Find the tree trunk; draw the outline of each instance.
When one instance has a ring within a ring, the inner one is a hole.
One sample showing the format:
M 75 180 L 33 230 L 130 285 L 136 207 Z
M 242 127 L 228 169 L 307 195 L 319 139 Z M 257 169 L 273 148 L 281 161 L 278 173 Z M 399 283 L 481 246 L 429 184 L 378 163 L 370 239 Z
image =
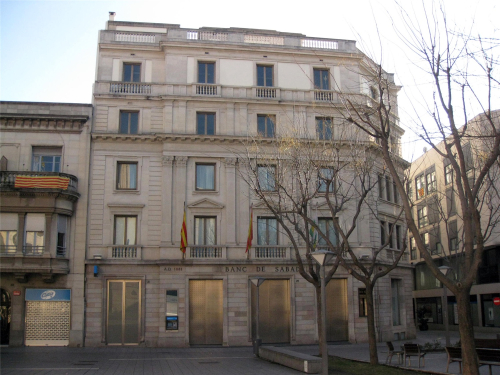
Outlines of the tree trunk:
M 318 332 L 319 354 L 320 358 L 322 355 L 323 350 L 323 345 L 327 345 L 322 340 L 322 335 L 321 333 L 323 328 L 322 326 L 322 322 L 321 301 L 321 287 L 315 285 L 316 293 L 316 300 L 317 320 Z
M 367 310 L 368 335 L 369 348 L 370 358 L 370 364 L 374 365 L 378 364 L 377 341 L 376 336 L 374 307 L 373 290 L 373 286 L 369 285 L 366 285 Z
M 470 289 L 461 289 L 456 296 L 457 302 L 459 329 L 461 343 L 463 364 L 463 374 L 474 375 L 479 375 L 479 367 L 475 344 L 474 341 L 474 334 L 470 301 Z

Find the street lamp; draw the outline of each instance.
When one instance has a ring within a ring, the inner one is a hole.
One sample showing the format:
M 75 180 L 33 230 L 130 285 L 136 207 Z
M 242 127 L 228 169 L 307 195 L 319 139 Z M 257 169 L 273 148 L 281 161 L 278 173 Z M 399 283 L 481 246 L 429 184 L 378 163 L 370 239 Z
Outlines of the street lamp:
M 253 277 L 255 278 L 250 278 L 251 283 L 256 286 L 257 290 L 256 299 L 256 323 L 255 336 L 253 342 L 253 347 L 254 353 L 258 358 L 259 356 L 259 347 L 261 344 L 261 340 L 259 334 L 259 288 L 266 279 L 261 277 Z
M 447 288 L 445 284 L 443 282 L 443 317 L 445 324 L 445 330 L 446 346 L 450 346 L 449 327 L 448 314 L 447 293 Z M 448 266 L 440 266 L 438 268 L 442 274 L 446 277 L 447 273 L 452 269 Z
M 323 343 L 322 354 L 322 375 L 328 375 L 328 355 L 326 337 L 326 304 L 325 281 L 325 265 L 332 259 L 335 254 L 333 252 L 325 250 L 318 250 L 310 253 L 311 255 L 316 262 L 320 265 L 321 273 L 321 316 L 322 314 L 321 320 L 322 326 L 321 335 L 321 339 Z

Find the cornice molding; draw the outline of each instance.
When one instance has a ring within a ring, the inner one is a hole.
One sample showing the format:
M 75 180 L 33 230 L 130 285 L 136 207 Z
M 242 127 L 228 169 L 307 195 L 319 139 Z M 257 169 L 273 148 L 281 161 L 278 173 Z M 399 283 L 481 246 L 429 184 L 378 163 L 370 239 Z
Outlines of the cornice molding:
M 77 133 L 82 132 L 85 125 L 89 120 L 89 116 L 69 116 L 47 115 L 14 114 L 8 114 L 2 113 L 0 116 L 0 129 L 3 131 L 25 131 L 48 132 L 66 132 Z

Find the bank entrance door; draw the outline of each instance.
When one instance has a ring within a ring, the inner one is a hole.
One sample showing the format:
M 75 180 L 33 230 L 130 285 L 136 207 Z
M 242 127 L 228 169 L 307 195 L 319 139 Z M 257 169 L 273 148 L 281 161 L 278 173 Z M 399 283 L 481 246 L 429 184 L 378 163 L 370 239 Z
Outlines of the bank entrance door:
M 8 345 L 9 343 L 10 324 L 11 318 L 11 300 L 8 292 L 3 289 L 0 289 L 1 294 L 0 295 L 0 316 L 1 340 L 0 345 Z
M 189 343 L 192 345 L 222 345 L 223 341 L 223 280 L 189 280 Z
M 290 343 L 290 291 L 289 280 L 265 280 L 259 288 L 259 335 L 263 343 Z M 251 284 L 252 312 L 252 337 L 254 337 L 257 314 L 256 309 L 257 287 Z
M 141 282 L 137 280 L 108 280 L 107 325 L 107 344 L 138 344 L 140 340 L 141 328 Z
M 326 286 L 326 308 L 327 330 L 327 341 L 344 341 L 348 340 L 348 325 L 347 302 L 347 279 L 331 279 Z

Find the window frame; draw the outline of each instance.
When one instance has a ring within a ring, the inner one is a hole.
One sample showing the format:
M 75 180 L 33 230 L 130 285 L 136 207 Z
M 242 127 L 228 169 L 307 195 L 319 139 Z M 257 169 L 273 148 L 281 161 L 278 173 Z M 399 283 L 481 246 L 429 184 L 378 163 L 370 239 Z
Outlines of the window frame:
M 425 197 L 426 193 L 425 188 L 426 184 L 425 177 L 425 176 L 422 172 L 422 174 L 416 177 L 415 180 L 415 186 L 416 196 L 417 200 L 422 198 Z M 423 194 L 419 194 L 419 191 L 423 192 L 421 193 Z
M 423 205 L 419 207 L 417 207 L 417 215 L 418 227 L 421 228 L 426 226 L 430 224 L 429 223 L 428 209 L 427 205 Z
M 331 89 L 330 80 L 330 70 L 327 68 L 313 68 L 313 85 L 315 90 L 322 90 L 326 91 Z M 318 87 L 317 83 L 316 74 L 318 71 L 318 78 L 320 83 Z M 327 80 L 325 85 L 324 79 L 326 73 Z
M 198 61 L 197 67 L 198 69 L 197 79 L 197 83 L 202 84 L 215 84 L 216 80 L 216 76 L 215 63 L 214 61 Z M 209 80 L 209 73 L 208 69 L 209 65 L 213 67 L 212 76 L 212 82 L 208 82 Z M 200 76 L 201 70 L 201 66 L 204 66 L 204 71 L 203 73 L 204 77 L 204 81 L 203 81 L 199 78 L 203 78 Z
M 359 311 L 358 312 L 359 317 L 367 317 L 367 305 L 366 288 L 358 288 L 358 307 Z
M 320 224 L 321 221 L 325 222 L 326 233 L 325 233 L 328 238 L 330 239 L 330 229 L 328 228 L 332 228 L 334 232 L 335 240 L 333 244 L 334 246 L 338 246 L 339 242 L 339 237 L 334 225 L 333 224 L 335 219 L 337 218 L 327 217 L 319 217 L 318 220 L 318 226 L 319 228 Z M 325 240 L 322 238 L 322 237 L 318 235 L 318 247 L 324 247 L 328 246 L 325 241 L 325 244 L 320 242 Z M 331 222 L 331 226 L 330 227 L 329 222 Z
M 331 193 L 335 191 L 335 184 L 336 180 L 335 175 L 335 168 L 331 167 L 326 166 L 328 167 L 323 167 L 319 168 L 318 179 L 318 192 L 320 193 L 324 193 L 326 194 L 327 192 Z M 323 171 L 327 171 L 325 170 L 331 171 L 331 182 L 328 191 L 327 190 L 327 181 L 330 179 L 323 178 Z
M 261 191 L 266 192 L 276 192 L 276 165 L 257 165 L 257 174 L 258 184 L 260 188 Z M 265 187 L 267 187 L 264 189 L 262 185 L 263 185 L 261 180 L 260 179 L 261 174 L 260 171 L 265 169 L 266 171 L 266 183 L 270 182 L 269 181 L 269 169 L 273 169 L 273 179 L 272 188 L 267 188 L 269 187 L 268 183 Z
M 414 237 L 410 237 L 410 259 L 412 260 L 416 260 L 417 258 L 417 249 L 416 242 Z
M 276 115 L 270 114 L 257 114 L 257 134 L 262 137 L 265 138 L 275 138 L 276 132 Z M 264 132 L 260 132 L 259 130 L 260 126 L 260 119 L 263 119 L 264 123 Z M 272 134 L 270 134 L 270 125 L 272 125 Z
M 430 194 L 437 191 L 437 187 L 436 172 L 435 170 L 428 172 L 425 177 L 426 190 L 427 194 Z
M 194 226 L 193 240 L 194 246 L 215 246 L 218 244 L 217 227 L 217 216 L 203 215 L 198 215 L 194 216 L 194 223 L 193 228 Z M 214 237 L 215 235 L 214 243 L 212 244 L 207 243 L 207 219 L 213 220 L 214 224 Z M 203 243 L 196 243 L 197 235 L 197 224 L 198 220 L 202 220 L 203 224 Z
M 217 163 L 203 162 L 195 162 L 195 191 L 208 191 L 208 192 L 212 191 L 216 191 L 216 169 Z M 198 185 L 198 169 L 199 165 L 201 167 L 213 167 L 213 188 L 199 188 Z
M 113 236 L 113 245 L 124 246 L 136 246 L 138 241 L 137 235 L 138 233 L 138 215 L 114 215 Z M 127 236 L 128 226 L 128 219 L 130 218 L 134 218 L 135 220 L 135 231 L 134 236 L 135 240 L 133 244 L 126 244 L 127 240 L 128 234 Z M 125 218 L 125 222 L 123 236 L 124 234 L 123 242 L 125 243 L 121 244 L 117 243 L 117 219 L 121 219 L 119 218 Z
M 142 71 L 141 63 L 133 62 L 125 62 L 123 63 L 122 82 L 126 82 L 137 83 L 141 82 L 141 69 Z M 132 67 L 130 77 L 132 79 L 128 80 L 126 78 L 126 66 L 130 66 Z M 138 67 L 139 70 L 138 75 L 135 75 L 135 71 L 134 67 Z M 135 77 L 139 78 L 137 79 L 139 80 L 134 80 Z
M 2 252 L 2 253 L 6 254 L 11 253 L 15 253 L 17 250 L 18 234 L 18 230 L 0 230 L 0 234 L 6 233 L 5 234 L 0 236 L 0 238 L 5 238 L 4 244 L 0 246 L 1 247 L 3 247 Z
M 256 86 L 259 87 L 274 87 L 274 65 L 258 64 L 256 66 Z M 263 84 L 259 84 L 259 69 L 263 69 Z M 271 85 L 268 85 L 268 69 L 270 69 L 271 73 Z
M 47 172 L 60 173 L 62 172 L 63 162 L 62 158 L 63 154 L 62 146 L 32 146 L 32 156 L 31 171 L 36 172 Z M 47 158 L 53 158 L 50 162 L 52 166 L 52 170 L 42 170 L 42 166 L 45 162 L 41 159 L 49 157 Z
M 116 164 L 116 181 L 115 188 L 116 190 L 125 191 L 137 191 L 138 189 L 138 170 L 139 170 L 137 161 L 117 161 Z M 120 166 L 122 166 L 123 165 L 135 165 L 135 188 L 129 187 L 120 187 L 121 170 Z
M 214 112 L 196 112 L 196 134 L 199 135 L 215 135 L 216 133 L 216 113 Z M 213 133 L 208 133 L 208 120 L 209 116 L 213 116 Z M 200 130 L 200 119 L 202 115 L 204 120 L 202 125 L 204 128 L 204 132 L 202 133 L 198 130 Z
M 315 117 L 316 131 L 317 139 L 325 141 L 329 141 L 334 139 L 333 130 L 333 118 L 331 117 Z M 329 133 L 328 135 L 328 131 L 329 129 Z
M 139 111 L 133 110 L 120 110 L 119 123 L 119 134 L 139 134 Z M 132 132 L 133 129 L 131 129 L 132 123 L 132 118 L 131 116 L 135 114 L 137 117 L 136 131 Z M 127 122 L 127 132 L 123 132 L 122 130 L 124 130 L 123 117 L 124 113 L 128 115 Z
M 258 216 L 257 219 L 257 245 L 260 246 L 278 246 L 279 244 L 279 236 L 278 223 L 276 219 L 277 218 L 265 216 Z M 274 228 L 270 225 L 269 224 L 269 220 L 273 220 L 275 222 L 275 226 L 276 234 L 275 232 L 276 243 L 270 243 L 270 228 Z M 265 222 L 265 244 L 261 244 L 260 241 L 261 237 L 260 232 L 260 227 L 262 227 L 258 224 L 264 220 Z
M 385 246 L 385 245 L 387 241 L 386 225 L 386 221 L 380 221 L 380 246 Z
M 445 181 L 445 185 L 448 185 L 453 183 L 453 179 L 454 171 L 452 164 L 451 163 L 446 165 L 445 164 L 444 171 Z

